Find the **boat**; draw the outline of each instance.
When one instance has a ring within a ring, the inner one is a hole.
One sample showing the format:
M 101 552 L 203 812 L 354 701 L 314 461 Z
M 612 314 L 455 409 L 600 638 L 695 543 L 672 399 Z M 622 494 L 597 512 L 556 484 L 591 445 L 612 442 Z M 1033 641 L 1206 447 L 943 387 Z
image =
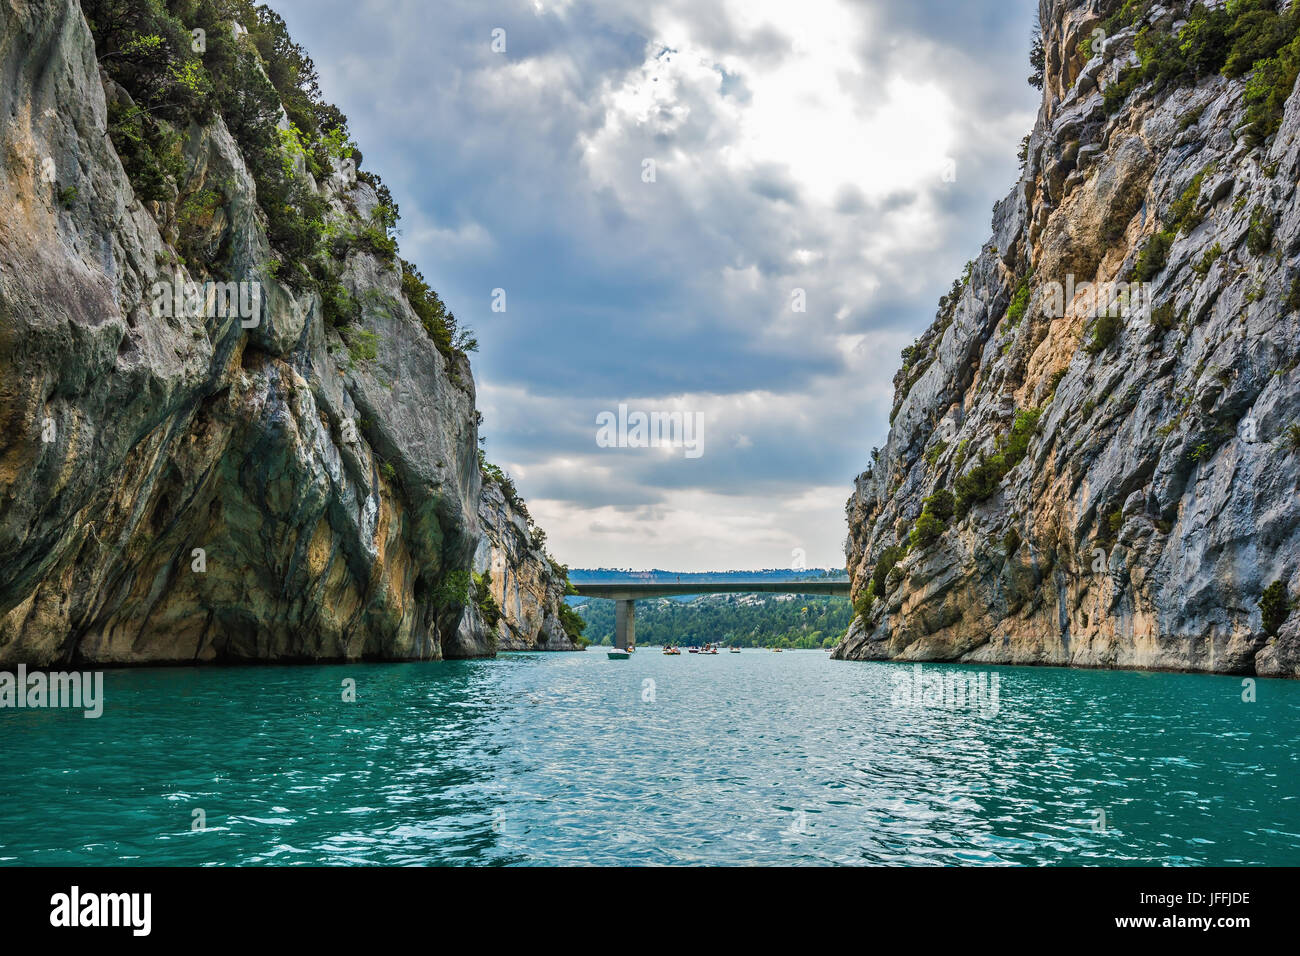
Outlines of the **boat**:
M 692 654 L 696 654 L 700 653 L 699 648 L 695 647 L 688 648 L 688 653 Z
M 732 646 L 734 647 L 729 648 L 729 653 L 737 654 L 741 653 L 740 647 L 736 647 Z
M 773 651 L 777 653 L 781 653 L 783 649 L 780 647 L 775 647 L 774 646 Z
M 681 653 L 680 648 L 673 646 L 665 646 L 662 652 L 664 656 L 679 656 Z
M 630 655 L 629 651 L 621 649 L 616 649 L 607 651 L 608 658 L 612 660 L 617 660 L 628 659 Z

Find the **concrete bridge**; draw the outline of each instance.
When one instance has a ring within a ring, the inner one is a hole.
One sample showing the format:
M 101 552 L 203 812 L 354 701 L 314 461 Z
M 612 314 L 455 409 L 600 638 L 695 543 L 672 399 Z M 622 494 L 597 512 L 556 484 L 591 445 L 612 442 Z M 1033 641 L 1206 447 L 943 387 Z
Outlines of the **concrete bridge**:
M 782 580 L 762 579 L 753 581 L 730 580 L 713 583 L 697 581 L 675 582 L 637 582 L 625 581 L 575 584 L 576 594 L 587 597 L 615 600 L 615 647 L 626 648 L 635 645 L 635 600 L 686 595 L 727 593 L 777 593 L 831 595 L 848 597 L 850 593 L 850 582 L 819 579 L 802 579 Z

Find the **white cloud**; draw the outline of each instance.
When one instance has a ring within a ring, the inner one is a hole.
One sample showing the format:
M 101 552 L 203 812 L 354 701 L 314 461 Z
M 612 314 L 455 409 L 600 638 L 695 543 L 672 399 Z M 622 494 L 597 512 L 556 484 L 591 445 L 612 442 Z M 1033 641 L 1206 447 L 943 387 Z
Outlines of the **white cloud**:
M 558 559 L 570 564 L 702 568 L 783 566 L 798 546 L 812 565 L 841 564 L 848 484 L 885 436 L 899 352 L 928 325 L 938 298 L 987 234 L 988 208 L 1013 182 L 1016 144 L 1032 122 L 1033 93 L 1023 81 L 1033 0 L 980 0 L 956 10 L 947 0 L 799 0 L 443 0 L 367 0 L 361 17 L 349 0 L 272 0 L 320 68 L 324 90 L 347 112 L 369 168 L 382 173 L 403 212 L 403 249 L 482 344 L 474 363 L 489 458 L 511 471 Z M 595 415 L 622 402 L 638 408 L 701 411 L 705 454 L 697 461 L 663 450 L 597 448 Z M 507 288 L 510 312 L 491 313 L 489 290 Z M 507 29 L 509 54 L 490 53 L 490 30 Z M 807 312 L 792 312 L 791 291 L 806 294 Z M 655 160 L 655 182 L 641 178 L 646 158 Z M 956 180 L 943 181 L 947 159 L 956 161 Z
M 836 486 L 811 486 L 792 496 L 774 499 L 768 495 L 727 495 L 697 490 L 672 491 L 661 505 L 648 509 L 590 508 L 540 497 L 528 503 L 534 518 L 548 531 L 548 547 L 557 555 L 582 555 L 584 567 L 658 567 L 675 569 L 788 568 L 794 548 L 804 549 L 809 567 L 843 565 L 843 489 Z

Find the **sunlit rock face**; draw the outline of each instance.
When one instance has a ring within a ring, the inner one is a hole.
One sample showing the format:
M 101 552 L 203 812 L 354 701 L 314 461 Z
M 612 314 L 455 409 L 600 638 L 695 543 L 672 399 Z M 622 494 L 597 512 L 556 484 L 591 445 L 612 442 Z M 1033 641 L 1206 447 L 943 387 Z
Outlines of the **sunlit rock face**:
M 560 624 L 559 607 L 564 598 L 568 576 L 552 566 L 543 548 L 535 546 L 526 515 L 520 512 L 495 483 L 485 481 L 479 511 L 480 525 L 483 531 L 474 563 L 476 573 L 490 575 L 490 592 L 502 614 L 495 630 L 496 649 L 501 650 L 574 650 L 574 645 Z
M 899 370 L 890 436 L 848 500 L 848 563 L 860 612 L 835 654 L 839 657 L 1202 670 L 1292 676 L 1300 672 L 1300 613 L 1267 625 L 1259 607 L 1266 586 L 1281 580 L 1293 600 L 1300 592 L 1300 421 L 1300 217 L 1294 195 L 1300 172 L 1300 98 L 1283 89 L 1277 130 L 1259 139 L 1250 134 L 1245 76 L 1205 75 L 1197 82 L 1138 83 L 1125 95 L 1122 79 L 1141 62 L 1134 48 L 1140 31 L 1177 33 L 1191 12 L 1191 3 L 1152 4 L 1130 25 L 1110 21 L 1118 3 L 1043 0 L 1044 99 L 1026 147 L 1023 178 L 994 209 L 993 234 Z M 953 516 L 922 522 L 925 500 L 943 488 L 955 495 Z M 1085 283 L 1111 284 L 1117 310 Z M 889 552 L 911 546 L 889 573 Z
M 446 598 L 448 575 L 469 576 L 479 541 L 480 479 L 473 377 L 464 355 L 439 352 L 408 303 L 397 266 L 356 244 L 334 263 L 359 313 L 346 336 L 325 320 L 321 296 L 280 283 L 248 165 L 220 117 L 181 132 L 185 186 L 191 196 L 210 188 L 221 198 L 178 235 L 177 201 L 140 202 L 106 131 L 108 103 L 127 95 L 98 69 L 93 36 L 76 0 L 13 0 L 0 6 L 0 464 L 0 665 L 264 660 L 427 659 L 492 653 L 494 638 L 473 608 Z M 215 276 L 258 291 L 253 309 L 160 309 L 156 284 L 202 282 Z M 377 203 L 375 191 L 342 162 L 320 182 L 301 172 L 335 224 L 358 224 Z

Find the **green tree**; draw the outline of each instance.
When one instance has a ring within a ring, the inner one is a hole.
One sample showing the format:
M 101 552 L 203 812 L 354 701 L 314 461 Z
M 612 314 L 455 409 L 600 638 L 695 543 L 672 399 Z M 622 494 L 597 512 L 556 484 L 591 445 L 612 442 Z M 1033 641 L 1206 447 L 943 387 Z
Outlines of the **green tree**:
M 1291 611 L 1291 603 L 1284 581 L 1279 580 L 1272 583 L 1266 587 L 1261 597 L 1260 604 L 1262 623 L 1266 633 L 1275 637 Z

